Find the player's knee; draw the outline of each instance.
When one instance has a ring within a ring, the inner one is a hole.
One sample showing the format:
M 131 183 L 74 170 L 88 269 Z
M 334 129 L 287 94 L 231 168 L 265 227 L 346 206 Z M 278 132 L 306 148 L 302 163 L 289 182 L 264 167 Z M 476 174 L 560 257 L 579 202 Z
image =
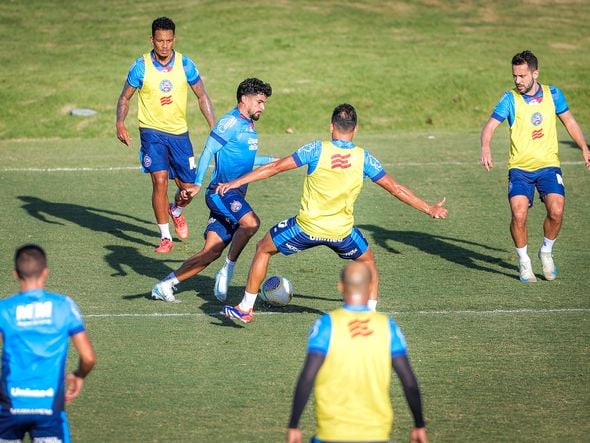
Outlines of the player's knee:
M 162 175 L 158 174 L 159 175 L 153 175 L 152 179 L 153 185 L 155 189 L 167 189 L 168 184 L 168 180 L 167 176 Z
M 561 222 L 563 218 L 563 214 L 564 210 L 563 206 L 556 206 L 558 207 L 551 208 L 548 212 L 548 216 L 552 222 Z
M 512 214 L 512 220 L 513 224 L 518 225 L 522 225 L 526 224 L 527 214 L 527 210 L 515 209 L 513 209 Z
M 240 221 L 240 228 L 244 229 L 248 234 L 253 235 L 258 231 L 260 224 L 260 220 L 256 214 L 252 213 L 251 216 L 243 217 Z

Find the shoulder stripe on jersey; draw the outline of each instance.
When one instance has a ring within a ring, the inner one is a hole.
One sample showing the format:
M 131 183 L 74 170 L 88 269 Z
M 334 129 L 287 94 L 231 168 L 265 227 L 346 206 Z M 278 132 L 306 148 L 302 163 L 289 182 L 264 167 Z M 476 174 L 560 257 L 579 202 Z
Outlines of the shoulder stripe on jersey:
M 210 134 L 210 136 L 223 146 L 227 145 L 227 141 L 225 140 L 220 136 L 216 133 L 212 131 Z

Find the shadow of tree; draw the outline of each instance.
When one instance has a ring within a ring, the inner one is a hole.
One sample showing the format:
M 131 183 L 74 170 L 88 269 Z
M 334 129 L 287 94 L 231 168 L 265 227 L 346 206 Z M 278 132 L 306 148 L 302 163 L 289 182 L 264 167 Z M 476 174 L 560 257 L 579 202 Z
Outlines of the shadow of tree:
M 390 245 L 391 241 L 414 247 L 426 253 L 438 256 L 453 263 L 472 269 L 505 275 L 517 279 L 519 274 L 517 266 L 497 257 L 476 251 L 466 246 L 471 246 L 494 252 L 506 252 L 505 250 L 492 247 L 468 240 L 444 236 L 440 236 L 414 231 L 401 231 L 389 230 L 373 225 L 359 225 L 358 227 L 370 232 L 375 243 L 390 253 L 399 254 L 400 252 Z M 500 267 L 511 272 L 504 272 L 494 267 Z M 482 262 L 491 266 L 482 265 L 477 262 Z

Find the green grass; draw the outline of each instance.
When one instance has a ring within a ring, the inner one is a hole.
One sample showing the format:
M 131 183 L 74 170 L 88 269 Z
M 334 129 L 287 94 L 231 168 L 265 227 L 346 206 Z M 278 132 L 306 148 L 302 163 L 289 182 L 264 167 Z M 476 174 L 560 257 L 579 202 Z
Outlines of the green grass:
M 244 327 L 209 315 L 221 308 L 211 295 L 217 264 L 179 288 L 180 305 L 167 305 L 145 299 L 153 284 L 201 246 L 200 234 L 208 216 L 201 196 L 188 208 L 191 240 L 178 244 L 169 256 L 158 256 L 152 252 L 156 238 L 149 201 L 149 179 L 135 170 L 17 172 L 9 168 L 103 167 L 135 165 L 135 154 L 108 140 L 0 141 L 7 159 L 0 174 L 0 202 L 7 215 L 0 229 L 4 241 L 0 250 L 0 293 L 14 293 L 10 259 L 15 247 L 29 240 L 44 244 L 50 255 L 51 276 L 48 288 L 73 295 L 86 315 L 89 331 L 97 349 L 99 362 L 81 397 L 68 409 L 76 441 L 281 441 L 288 417 L 292 390 L 304 356 L 307 331 L 317 315 L 341 304 L 334 285 L 342 262 L 326 249 L 315 249 L 290 258 L 278 256 L 271 262 L 271 273 L 287 275 L 294 282 L 296 297 L 284 313 L 258 316 L 255 322 Z M 387 135 L 359 134 L 359 142 L 368 146 L 386 165 L 388 171 L 432 202 L 446 194 L 451 217 L 444 221 L 431 220 L 397 202 L 368 182 L 356 206 L 356 221 L 373 245 L 382 279 L 380 309 L 394 314 L 408 336 L 413 364 L 422 386 L 431 440 L 435 442 L 474 441 L 528 441 L 533 442 L 584 441 L 588 433 L 589 298 L 586 274 L 587 244 L 580 237 L 590 216 L 590 205 L 584 195 L 588 175 L 580 164 L 563 165 L 568 192 L 566 221 L 554 253 L 561 272 L 558 281 L 524 285 L 517 281 L 516 263 L 507 228 L 509 214 L 505 194 L 506 170 L 501 165 L 488 174 L 477 165 L 477 132 L 438 132 Z M 296 212 L 304 172 L 298 170 L 251 187 L 249 198 L 263 222 L 258 238 L 273 224 Z M 263 135 L 262 152 L 286 153 L 315 135 Z M 397 381 L 393 384 L 396 440 L 405 441 L 411 421 Z M 229 299 L 236 303 L 241 296 L 254 241 L 238 263 Z M 535 250 L 541 238 L 543 208 L 537 201 L 530 218 L 531 249 Z M 313 432 L 313 409 L 310 403 L 301 425 L 308 436 Z M 578 162 L 578 151 L 562 143 L 562 160 Z M 116 317 L 121 314 L 180 314 L 176 317 Z M 499 135 L 495 149 L 498 162 L 503 158 L 505 140 Z

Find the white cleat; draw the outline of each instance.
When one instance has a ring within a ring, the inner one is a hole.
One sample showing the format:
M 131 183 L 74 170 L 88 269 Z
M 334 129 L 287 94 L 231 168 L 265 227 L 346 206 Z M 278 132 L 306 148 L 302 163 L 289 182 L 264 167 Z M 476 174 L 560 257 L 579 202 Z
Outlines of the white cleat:
M 532 265 L 530 261 L 520 261 L 519 265 L 520 281 L 526 283 L 536 282 L 537 280 L 535 275 L 532 270 Z
M 545 279 L 549 281 L 555 280 L 557 276 L 557 268 L 554 262 L 551 252 L 543 252 L 539 249 L 538 256 L 542 264 L 542 268 Z
M 214 295 L 219 302 L 223 303 L 227 300 L 227 296 L 229 284 L 231 280 L 233 272 L 228 272 L 227 267 L 224 266 L 216 275 L 216 279 L 214 289 Z
M 155 300 L 161 300 L 165 302 L 172 303 L 176 303 L 178 302 L 175 297 L 174 294 L 175 287 L 171 285 L 164 282 L 158 282 L 153 288 L 151 292 L 151 297 Z

